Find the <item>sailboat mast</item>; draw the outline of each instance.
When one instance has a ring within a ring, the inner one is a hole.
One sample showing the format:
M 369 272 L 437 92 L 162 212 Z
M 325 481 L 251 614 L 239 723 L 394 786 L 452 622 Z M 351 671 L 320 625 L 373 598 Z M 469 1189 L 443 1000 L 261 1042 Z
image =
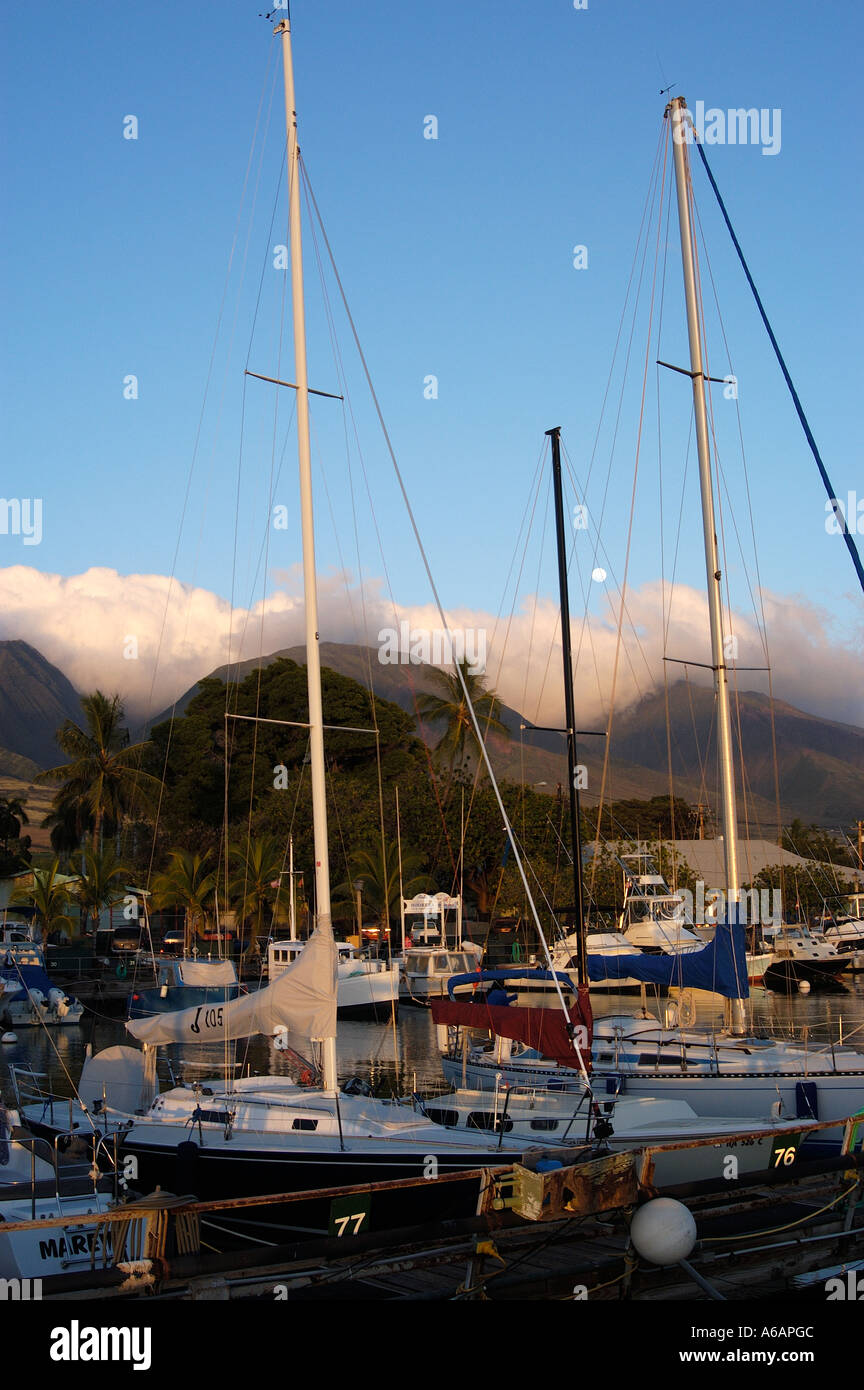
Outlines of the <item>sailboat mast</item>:
M 289 231 L 291 262 L 297 422 L 306 634 L 306 651 L 315 878 L 316 917 L 318 925 L 331 925 L 331 911 L 322 705 L 309 418 L 309 401 L 302 252 L 299 151 L 290 26 L 287 17 L 273 31 L 281 37 L 284 79 L 289 205 Z M 324 1040 L 323 1075 L 325 1089 L 337 1088 L 335 1038 Z
M 575 699 L 574 701 L 566 545 L 560 451 L 560 426 L 546 432 L 551 441 L 560 601 L 567 750 L 573 884 L 577 941 L 577 960 L 579 981 L 584 984 L 588 982 L 580 820 L 580 801 L 577 782 Z
M 687 143 L 688 116 L 685 99 L 679 96 L 670 102 L 666 111 L 667 119 L 671 114 L 675 173 L 689 341 L 690 361 L 702 507 L 712 661 L 717 709 L 718 743 L 722 805 L 727 922 L 733 921 L 733 903 L 737 907 L 740 884 L 738 862 L 737 821 L 730 706 L 723 628 L 721 578 L 716 527 L 707 411 L 690 200 L 690 176 Z
M 289 838 L 289 939 L 293 941 L 297 938 L 296 927 L 295 885 L 294 864 L 293 834 Z

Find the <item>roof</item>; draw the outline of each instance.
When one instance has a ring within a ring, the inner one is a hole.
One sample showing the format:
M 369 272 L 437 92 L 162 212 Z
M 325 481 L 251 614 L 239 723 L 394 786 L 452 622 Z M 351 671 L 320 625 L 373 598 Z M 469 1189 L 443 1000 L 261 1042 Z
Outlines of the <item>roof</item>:
M 749 883 L 766 867 L 779 864 L 804 870 L 813 862 L 780 846 L 775 842 L 765 839 L 738 839 L 739 865 L 742 883 Z M 723 837 L 709 840 L 676 840 L 670 843 L 709 889 L 723 888 L 725 877 Z M 826 864 L 822 865 L 828 873 L 835 872 L 844 879 L 858 880 L 864 885 L 864 872 L 846 866 Z

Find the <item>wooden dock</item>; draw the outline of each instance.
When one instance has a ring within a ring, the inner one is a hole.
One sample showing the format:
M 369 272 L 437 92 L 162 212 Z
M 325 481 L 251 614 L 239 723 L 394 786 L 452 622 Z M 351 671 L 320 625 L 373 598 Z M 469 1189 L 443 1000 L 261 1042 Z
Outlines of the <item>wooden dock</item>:
M 282 1228 L 269 1227 L 272 1244 L 262 1243 L 268 1210 L 309 1199 L 309 1192 L 204 1202 L 157 1193 L 111 1211 L 54 1223 L 79 1232 L 92 1230 L 90 1268 L 44 1278 L 42 1295 L 45 1300 L 352 1300 L 411 1301 L 512 1300 L 674 1300 L 803 1297 L 795 1283 L 800 1276 L 860 1258 L 864 1252 L 864 1153 L 852 1151 L 835 1159 L 798 1163 L 795 1168 L 749 1175 L 738 1184 L 712 1181 L 662 1192 L 686 1203 L 697 1224 L 698 1242 L 686 1265 L 654 1266 L 639 1258 L 630 1241 L 630 1220 L 637 1207 L 659 1194 L 640 1180 L 645 1154 L 583 1155 L 582 1162 L 546 1174 L 518 1165 L 381 1185 L 391 1191 L 421 1183 L 468 1184 L 476 1191 L 476 1215 L 448 1222 L 358 1235 L 330 1235 L 278 1243 Z M 314 1194 L 336 1202 L 370 1190 L 345 1186 Z M 5 1224 L 4 1235 L 27 1229 L 50 1230 L 51 1222 Z M 241 1234 L 251 1212 L 258 1235 Z

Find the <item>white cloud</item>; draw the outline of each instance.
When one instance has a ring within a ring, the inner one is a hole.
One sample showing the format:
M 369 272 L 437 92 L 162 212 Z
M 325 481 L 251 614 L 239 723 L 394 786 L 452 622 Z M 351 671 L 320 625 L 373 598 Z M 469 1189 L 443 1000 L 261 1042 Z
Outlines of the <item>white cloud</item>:
M 231 613 L 229 602 L 209 591 L 172 582 L 162 575 L 121 574 L 98 567 L 68 578 L 17 565 L 0 571 L 0 638 L 21 638 L 36 648 L 81 690 L 120 691 L 134 720 L 162 710 L 195 681 L 228 659 L 231 626 L 231 660 L 246 659 L 305 641 L 299 567 L 276 575 L 277 590 L 263 603 Z M 764 594 L 776 696 L 815 714 L 864 725 L 860 651 L 836 639 L 829 615 L 802 598 Z M 486 629 L 488 646 L 487 674 L 503 699 L 540 724 L 561 721 L 562 705 L 557 604 L 546 598 L 527 598 L 509 623 L 466 607 L 447 614 L 452 627 Z M 379 581 L 368 581 L 363 590 L 338 573 L 319 579 L 319 624 L 322 640 L 356 642 L 366 640 L 376 646 L 378 631 L 406 619 L 413 627 L 440 628 L 437 612 L 431 605 L 394 608 Z M 621 710 L 663 680 L 661 587 L 657 581 L 630 592 L 618 667 L 616 705 Z M 586 727 L 607 713 L 616 651 L 616 620 L 610 609 L 608 618 L 574 619 L 577 706 Z M 674 592 L 666 651 L 669 656 L 708 661 L 706 602 L 700 592 L 679 584 Z M 732 628 L 739 641 L 738 664 L 764 667 L 765 658 L 754 622 L 736 614 Z M 768 689 L 764 674 L 739 676 L 741 689 Z M 132 637 L 137 640 L 138 659 L 124 658 Z M 692 670 L 693 679 L 709 679 L 709 673 Z

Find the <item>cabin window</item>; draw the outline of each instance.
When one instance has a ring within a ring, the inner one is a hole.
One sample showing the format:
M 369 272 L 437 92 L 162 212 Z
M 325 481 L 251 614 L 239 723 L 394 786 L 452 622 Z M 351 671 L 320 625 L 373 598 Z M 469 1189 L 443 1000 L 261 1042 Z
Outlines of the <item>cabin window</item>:
M 410 956 L 409 967 L 413 973 L 424 974 L 429 972 L 430 958 L 427 954 L 415 955 Z
M 313 1119 L 300 1117 L 293 1120 L 292 1125 L 293 1130 L 313 1131 L 317 1129 L 318 1123 L 317 1119 Z
M 439 973 L 452 973 L 454 968 L 449 957 L 437 957 L 435 964 L 435 970 Z
M 496 1117 L 493 1112 L 470 1112 L 467 1121 L 467 1127 L 481 1130 L 501 1132 L 502 1128 L 505 1133 L 513 1129 L 513 1121 L 500 1115 Z
M 427 1117 L 434 1122 L 447 1127 L 458 1127 L 459 1123 L 459 1113 L 454 1110 L 450 1110 L 430 1109 L 427 1105 L 426 1110 Z
M 552 1132 L 559 1127 L 559 1120 L 539 1117 L 533 1118 L 530 1122 L 531 1130 Z
M 698 1066 L 699 1062 L 693 1062 L 682 1058 L 678 1050 L 660 1054 L 655 1053 L 639 1055 L 636 1065 L 654 1068 L 658 1066 L 681 1068 L 689 1066 Z
M 231 1120 L 231 1116 L 228 1111 L 222 1112 L 214 1110 L 206 1110 L 198 1108 L 193 1114 L 193 1120 L 197 1122 L 227 1125 Z

